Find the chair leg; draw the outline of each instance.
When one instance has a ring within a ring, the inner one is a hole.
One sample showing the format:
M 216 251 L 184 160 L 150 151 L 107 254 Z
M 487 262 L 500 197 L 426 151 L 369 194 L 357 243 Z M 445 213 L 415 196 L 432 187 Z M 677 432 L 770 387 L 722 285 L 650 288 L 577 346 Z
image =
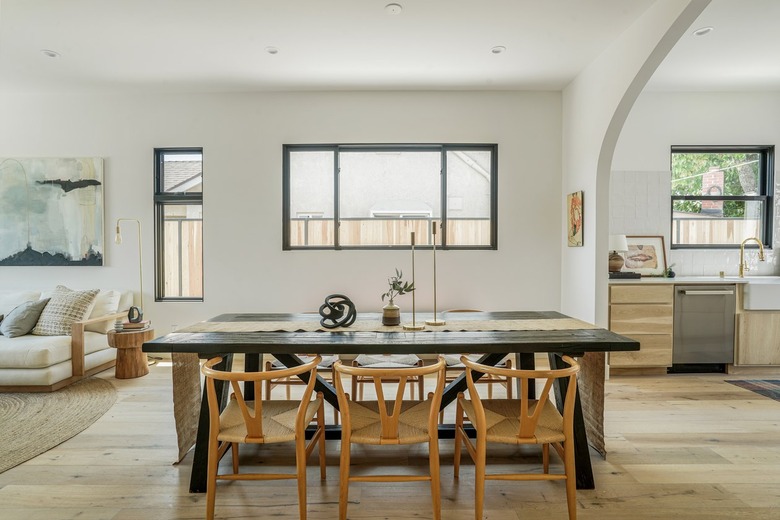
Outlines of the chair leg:
M 549 445 L 550 444 L 546 443 L 542 445 L 543 467 L 543 473 L 548 474 L 549 472 Z
M 433 510 L 433 516 L 434 520 L 441 520 L 441 499 L 440 476 L 440 462 L 438 446 L 438 438 L 431 438 L 429 445 L 429 463 L 431 479 L 431 494 Z
M 348 490 L 349 486 L 350 444 L 342 439 L 340 462 L 339 491 L 339 520 L 346 520 L 347 518 Z
M 289 378 L 285 378 L 286 398 L 287 401 L 291 400 L 291 382 Z
M 455 444 L 454 449 L 454 478 L 458 479 L 460 466 L 462 444 L 461 433 L 461 429 L 463 426 L 463 411 L 459 400 L 458 399 L 456 410 L 456 423 L 454 439 Z
M 321 436 L 319 440 L 319 456 L 320 466 L 321 480 L 326 480 L 326 452 L 325 435 L 324 400 L 320 405 L 317 415 L 317 422 L 318 428 L 321 432 Z
M 233 442 L 235 443 L 231 443 L 231 453 L 233 473 L 236 474 L 239 472 L 239 450 L 238 443 Z
M 301 520 L 306 520 L 307 510 L 306 499 L 307 495 L 306 482 L 306 455 L 305 436 L 301 435 L 296 440 L 296 471 L 298 487 L 299 516 Z
M 209 442 L 207 468 L 207 495 L 206 516 L 206 520 L 213 520 L 214 518 L 216 487 L 216 479 L 219 460 L 217 454 L 219 450 L 219 444 L 216 438 L 211 437 Z
M 484 505 L 486 462 L 486 442 L 483 435 L 478 432 L 477 435 L 475 469 L 475 520 L 482 520 Z
M 567 439 L 564 443 L 564 464 L 566 476 L 566 485 L 567 501 L 569 520 L 576 520 L 577 513 L 576 506 L 576 480 L 575 463 L 574 444 L 571 439 Z

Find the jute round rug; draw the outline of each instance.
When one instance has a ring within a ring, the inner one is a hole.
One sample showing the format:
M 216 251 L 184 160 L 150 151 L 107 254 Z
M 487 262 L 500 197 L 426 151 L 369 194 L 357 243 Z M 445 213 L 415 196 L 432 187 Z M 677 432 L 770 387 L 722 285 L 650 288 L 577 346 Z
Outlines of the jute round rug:
M 37 393 L 0 393 L 0 473 L 20 464 L 64 442 L 87 428 L 111 408 L 116 401 L 116 391 L 111 383 L 99 378 L 88 378 L 55 392 Z

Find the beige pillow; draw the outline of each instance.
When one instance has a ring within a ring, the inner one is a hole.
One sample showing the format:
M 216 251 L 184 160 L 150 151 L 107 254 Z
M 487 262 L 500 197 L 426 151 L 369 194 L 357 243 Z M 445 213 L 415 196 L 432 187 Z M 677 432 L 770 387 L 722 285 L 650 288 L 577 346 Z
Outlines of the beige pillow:
M 99 290 L 75 291 L 60 285 L 52 292 L 50 301 L 43 310 L 37 323 L 33 329 L 31 334 L 44 336 L 57 335 L 70 335 L 72 324 L 76 321 L 81 321 L 86 316 L 93 301 Z
M 91 311 L 87 319 L 97 318 L 117 313 L 121 295 L 120 291 L 110 290 L 101 290 L 97 295 L 94 300 Z M 85 330 L 95 332 L 106 333 L 114 328 L 114 320 L 110 320 L 102 322 L 89 324 L 85 326 Z

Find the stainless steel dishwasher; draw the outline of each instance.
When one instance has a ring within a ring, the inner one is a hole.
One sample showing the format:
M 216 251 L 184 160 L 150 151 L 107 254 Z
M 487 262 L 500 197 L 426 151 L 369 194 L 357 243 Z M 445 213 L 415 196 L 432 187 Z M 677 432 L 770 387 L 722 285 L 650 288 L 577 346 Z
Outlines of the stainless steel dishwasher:
M 734 362 L 734 341 L 736 298 L 736 287 L 732 285 L 694 285 L 686 286 L 676 285 L 675 289 L 674 316 L 673 365 L 707 364 L 724 365 Z

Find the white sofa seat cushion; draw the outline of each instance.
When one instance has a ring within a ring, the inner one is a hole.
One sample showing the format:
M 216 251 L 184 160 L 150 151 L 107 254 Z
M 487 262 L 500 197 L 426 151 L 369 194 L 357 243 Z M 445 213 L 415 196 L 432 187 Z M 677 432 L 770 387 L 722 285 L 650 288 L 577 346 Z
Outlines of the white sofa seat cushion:
M 41 336 L 27 335 L 14 338 L 7 338 L 0 335 L 0 369 L 9 368 L 27 369 L 34 368 L 45 368 L 71 359 L 71 336 Z M 84 348 L 85 354 L 89 354 L 110 348 L 107 343 L 107 338 L 104 334 L 92 332 L 84 332 Z

